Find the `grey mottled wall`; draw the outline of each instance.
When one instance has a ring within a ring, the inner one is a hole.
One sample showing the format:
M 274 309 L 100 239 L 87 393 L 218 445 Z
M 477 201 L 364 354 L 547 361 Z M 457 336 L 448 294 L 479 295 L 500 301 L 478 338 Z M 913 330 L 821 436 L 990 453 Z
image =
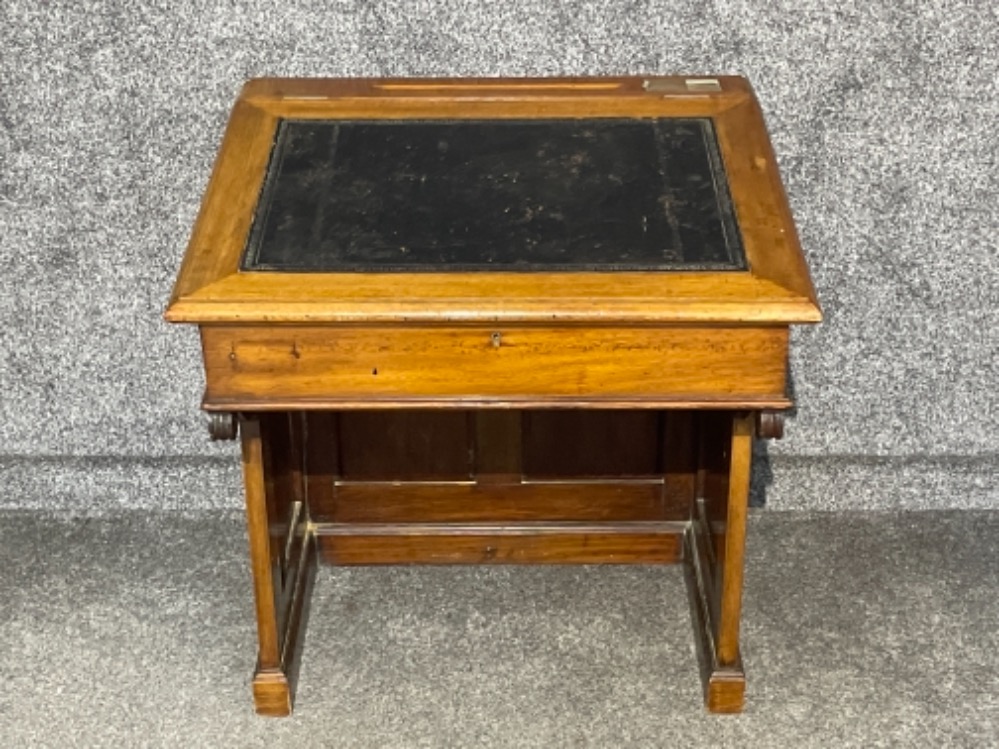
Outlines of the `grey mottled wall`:
M 775 507 L 991 506 L 998 499 L 996 425 L 999 420 L 999 222 L 996 205 L 999 177 L 999 4 L 972 2 L 677 2 L 363 2 L 359 0 L 305 0 L 297 2 L 45 2 L 5 0 L 0 6 L 0 474 L 4 487 L 0 506 L 172 506 L 239 503 L 234 448 L 208 445 L 197 407 L 202 386 L 194 331 L 166 326 L 160 319 L 231 103 L 244 79 L 262 75 L 506 75 L 728 72 L 749 75 L 762 101 L 827 318 L 825 325 L 796 332 L 793 377 L 800 408 L 785 441 L 769 448 L 769 503 Z

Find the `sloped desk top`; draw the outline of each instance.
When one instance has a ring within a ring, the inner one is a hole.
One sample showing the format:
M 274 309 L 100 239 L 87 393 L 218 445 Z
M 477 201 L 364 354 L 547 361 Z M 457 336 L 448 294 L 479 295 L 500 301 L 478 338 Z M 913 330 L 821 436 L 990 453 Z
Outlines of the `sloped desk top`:
M 705 81 L 678 78 L 415 80 L 264 79 L 248 82 L 235 106 L 166 315 L 170 321 L 202 323 L 458 323 L 787 324 L 818 321 L 821 317 L 758 105 L 746 80 L 721 76 Z

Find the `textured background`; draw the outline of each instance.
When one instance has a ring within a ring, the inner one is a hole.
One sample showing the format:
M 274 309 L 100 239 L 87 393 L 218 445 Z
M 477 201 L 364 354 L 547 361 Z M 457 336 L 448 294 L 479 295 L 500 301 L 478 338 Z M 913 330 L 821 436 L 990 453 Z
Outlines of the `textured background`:
M 768 2 L 377 2 L 322 0 L 287 2 L 37 2 L 4 0 L 0 5 L 0 372 L 0 506 L 104 508 L 171 504 L 177 508 L 240 504 L 234 448 L 209 445 L 197 407 L 202 387 L 195 331 L 164 325 L 161 317 L 232 101 L 245 78 L 264 75 L 515 75 L 727 72 L 748 75 L 761 98 L 826 316 L 824 325 L 795 332 L 792 370 L 799 411 L 784 442 L 770 446 L 760 476 L 774 508 L 995 506 L 999 461 L 994 439 L 999 407 L 999 229 L 995 204 L 999 177 L 999 4 L 847 0 L 831 10 L 818 0 Z

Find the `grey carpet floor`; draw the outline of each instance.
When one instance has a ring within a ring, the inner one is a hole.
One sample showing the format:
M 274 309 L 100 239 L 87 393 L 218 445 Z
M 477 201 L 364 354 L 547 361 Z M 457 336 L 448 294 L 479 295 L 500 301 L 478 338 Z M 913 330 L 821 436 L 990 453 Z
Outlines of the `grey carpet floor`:
M 757 510 L 750 519 L 743 642 L 750 687 L 745 714 L 713 717 L 703 713 L 682 577 L 678 567 L 322 568 L 317 581 L 295 716 L 282 720 L 258 718 L 252 713 L 248 683 L 254 660 L 254 635 L 245 539 L 240 514 L 214 511 L 190 516 L 133 512 L 71 521 L 42 513 L 0 512 L 0 747 L 128 746 L 177 747 L 456 747 L 663 746 L 696 747 L 996 746 L 999 729 L 999 512 L 805 514 Z

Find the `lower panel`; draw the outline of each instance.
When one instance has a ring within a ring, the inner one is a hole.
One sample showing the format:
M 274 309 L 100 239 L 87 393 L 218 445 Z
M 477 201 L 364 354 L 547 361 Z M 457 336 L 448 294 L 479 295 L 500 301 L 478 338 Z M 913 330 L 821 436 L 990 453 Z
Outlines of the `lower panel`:
M 662 529 L 630 529 L 622 527 L 590 526 L 572 529 L 492 528 L 485 527 L 451 528 L 380 528 L 369 526 L 337 526 L 320 524 L 315 527 L 317 545 L 323 560 L 336 565 L 367 564 L 449 564 L 628 563 L 666 564 L 680 561 L 682 554 L 682 525 L 655 524 L 668 526 Z
M 662 481 L 626 483 L 581 482 L 488 484 L 458 483 L 395 483 L 341 484 L 336 487 L 336 498 L 330 505 L 314 508 L 313 519 L 343 523 L 468 523 L 542 521 L 552 522 L 565 521 L 644 521 L 685 520 L 689 510 L 683 507 L 664 509 Z

